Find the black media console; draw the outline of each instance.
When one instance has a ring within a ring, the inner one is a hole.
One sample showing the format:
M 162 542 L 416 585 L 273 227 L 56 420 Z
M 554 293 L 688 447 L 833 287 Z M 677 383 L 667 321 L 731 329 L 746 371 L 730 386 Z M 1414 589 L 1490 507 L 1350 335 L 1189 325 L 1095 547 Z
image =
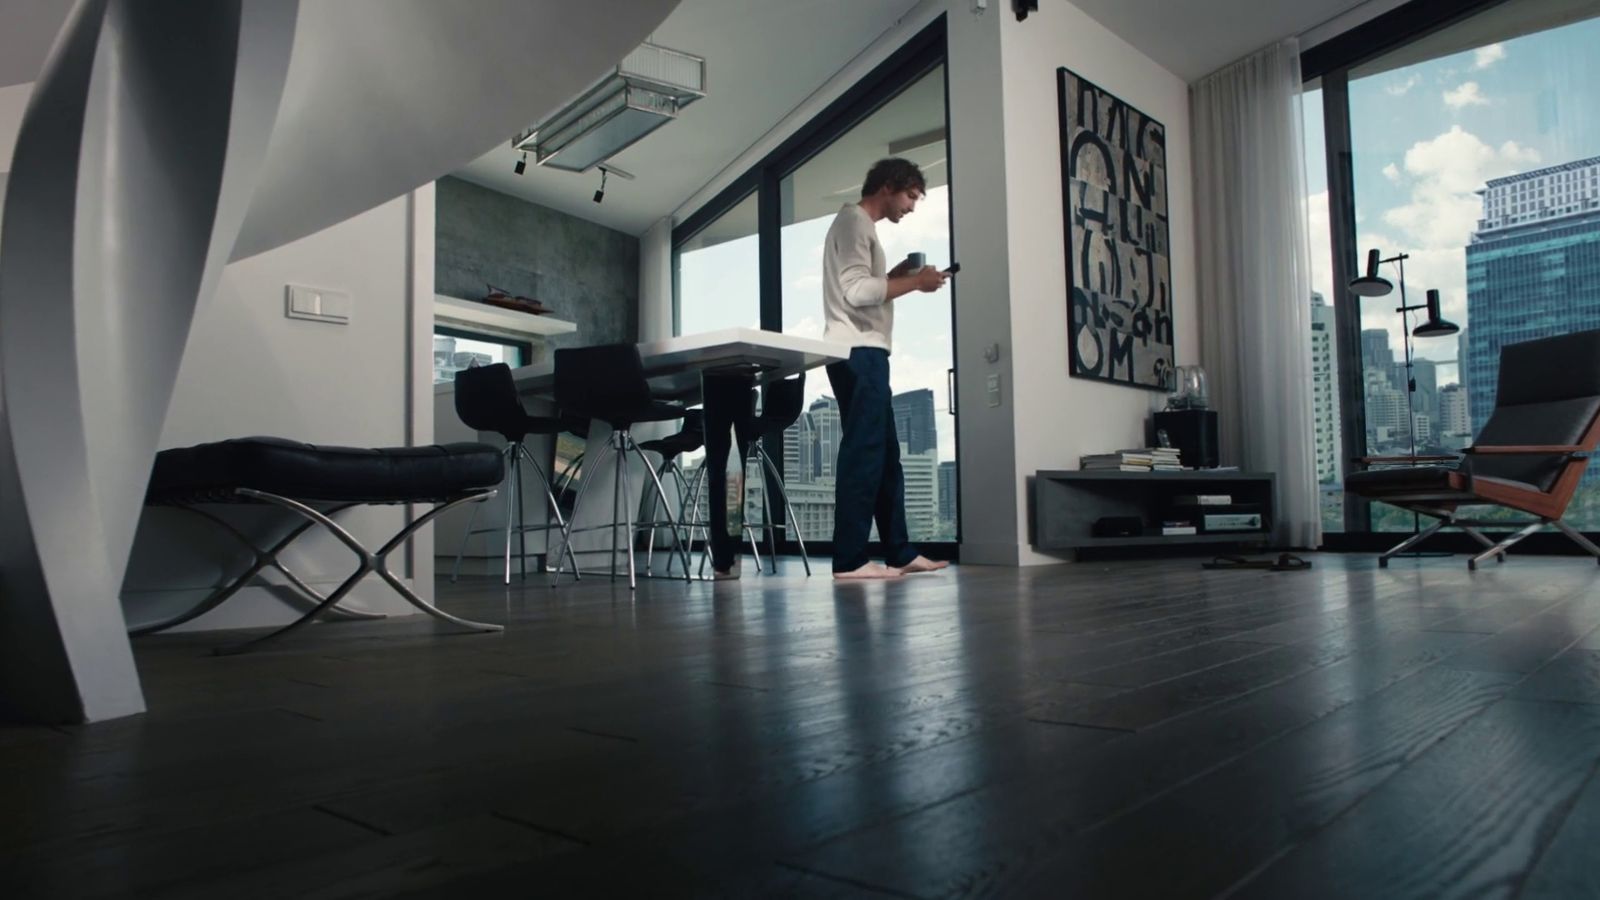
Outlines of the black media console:
M 1266 543 L 1272 530 L 1274 519 L 1274 476 L 1269 473 L 1205 470 L 1174 472 L 1141 472 L 1040 470 L 1034 475 L 1031 493 L 1031 543 L 1039 551 L 1082 551 L 1103 548 L 1176 547 L 1201 544 L 1246 545 Z M 1197 521 L 1197 534 L 1162 535 L 1162 522 L 1177 517 L 1196 520 L 1194 507 L 1177 507 L 1177 501 L 1188 495 L 1228 495 L 1234 509 L 1257 509 L 1262 517 L 1259 531 L 1208 531 Z M 1094 525 L 1102 519 L 1138 519 L 1143 533 L 1132 536 L 1095 536 Z

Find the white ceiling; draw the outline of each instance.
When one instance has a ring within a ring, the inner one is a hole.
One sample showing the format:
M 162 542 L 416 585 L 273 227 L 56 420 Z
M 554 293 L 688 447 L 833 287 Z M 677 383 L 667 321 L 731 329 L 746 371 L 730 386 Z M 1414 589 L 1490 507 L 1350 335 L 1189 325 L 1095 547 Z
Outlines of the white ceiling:
M 1072 0 L 1079 8 L 1155 61 L 1187 81 L 1193 81 L 1278 40 L 1303 33 L 1355 7 L 1364 5 L 1368 0 Z M 1039 16 L 1048 13 L 1042 7 Z
M 466 180 L 632 234 L 639 234 L 678 207 L 911 9 L 918 0 L 684 0 L 653 35 L 655 43 L 707 57 L 707 96 L 685 109 L 677 120 L 665 125 L 611 160 L 637 180 L 609 179 L 603 204 L 595 205 L 591 198 L 600 181 L 598 170 L 583 175 L 536 167 L 531 161 L 522 177 L 512 173 L 518 156 L 509 141 L 455 174 Z

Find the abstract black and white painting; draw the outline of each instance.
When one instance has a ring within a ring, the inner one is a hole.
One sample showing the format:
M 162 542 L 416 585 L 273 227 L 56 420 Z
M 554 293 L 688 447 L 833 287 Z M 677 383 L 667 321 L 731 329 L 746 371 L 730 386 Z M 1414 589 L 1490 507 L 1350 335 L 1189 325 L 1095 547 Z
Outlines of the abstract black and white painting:
M 1058 69 L 1058 83 L 1069 305 L 1069 353 L 1071 374 L 1155 390 L 1168 390 L 1174 361 L 1165 129 L 1160 123 L 1065 68 Z

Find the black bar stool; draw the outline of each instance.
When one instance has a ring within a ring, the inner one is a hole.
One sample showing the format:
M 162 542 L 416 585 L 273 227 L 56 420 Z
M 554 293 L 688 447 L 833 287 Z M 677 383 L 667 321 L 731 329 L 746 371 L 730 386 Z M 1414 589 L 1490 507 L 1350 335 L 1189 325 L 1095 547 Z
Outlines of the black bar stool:
M 517 393 L 510 367 L 502 362 L 490 365 L 470 367 L 457 372 L 455 378 L 455 409 L 462 422 L 476 431 L 500 434 L 508 443 L 501 453 L 508 464 L 507 488 L 501 494 L 506 505 L 504 564 L 504 584 L 510 584 L 512 535 L 518 536 L 522 579 L 527 579 L 525 532 L 565 527 L 565 522 L 546 473 L 525 445 L 526 436 L 555 434 L 579 423 L 568 423 L 561 418 L 534 416 L 526 412 Z M 525 523 L 521 476 L 523 460 L 531 465 L 544 489 L 544 493 L 555 522 L 529 526 Z M 503 530 L 498 526 L 473 530 L 480 504 L 474 507 L 454 563 L 450 579 L 453 584 L 457 580 L 463 555 L 470 535 Z M 574 556 L 573 568 L 576 575 L 579 569 Z
M 655 453 L 662 458 L 656 472 L 657 478 L 663 481 L 670 477 L 679 490 L 679 511 L 677 522 L 679 526 L 688 524 L 684 514 L 690 495 L 689 485 L 679 460 L 683 455 L 694 452 L 704 446 L 703 410 L 691 409 L 686 411 L 678 433 L 639 444 L 643 451 Z M 659 528 L 671 524 L 666 521 L 652 518 L 656 515 L 653 501 L 640 519 L 640 528 L 649 528 L 645 572 L 652 571 L 656 532 Z M 672 558 L 669 554 L 667 571 L 670 575 Z M 692 545 L 693 534 L 691 529 L 689 539 Z M 653 517 L 647 521 L 646 515 Z M 646 499 L 655 500 L 647 495 Z
M 650 476 L 683 558 L 686 579 L 690 578 L 687 558 L 667 496 L 653 466 L 630 434 L 633 424 L 681 419 L 687 413 L 683 405 L 658 401 L 652 396 L 637 347 L 632 344 L 616 344 L 554 351 L 555 401 L 564 414 L 607 422 L 613 430 L 608 444 L 587 467 L 590 472 L 596 471 L 608 452 L 616 459 L 612 523 L 579 530 L 612 529 L 612 576 L 616 576 L 617 530 L 620 523 L 625 529 L 630 589 L 637 587 L 632 543 L 636 532 L 632 506 L 622 499 L 632 493 L 628 491 L 626 455 L 631 452 L 637 456 Z M 571 537 L 584 494 L 595 479 L 587 474 L 580 483 L 572 514 L 563 528 L 563 547 L 552 584 L 559 580 L 562 564 L 561 556 L 572 556 Z M 616 511 L 622 509 L 621 524 Z
M 806 375 L 802 372 L 797 378 L 771 382 L 763 385 L 761 412 L 748 425 L 752 458 L 757 462 L 762 481 L 763 525 L 746 527 L 764 531 L 767 537 L 768 555 L 772 573 L 776 575 L 776 531 L 781 528 L 797 541 L 806 574 L 811 575 L 808 555 L 786 487 L 776 466 L 760 439 L 765 435 L 781 435 L 798 420 L 803 410 L 803 395 Z M 775 523 L 770 508 L 770 490 L 775 486 L 783 504 L 786 520 Z

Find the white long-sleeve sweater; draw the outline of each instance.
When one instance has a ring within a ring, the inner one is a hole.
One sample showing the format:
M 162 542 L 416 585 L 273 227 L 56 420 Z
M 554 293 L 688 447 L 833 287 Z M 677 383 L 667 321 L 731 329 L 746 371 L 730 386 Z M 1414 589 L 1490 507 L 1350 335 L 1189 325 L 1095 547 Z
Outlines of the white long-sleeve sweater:
M 828 231 L 823 256 L 823 289 L 826 339 L 852 346 L 875 347 L 890 351 L 894 316 L 893 304 L 886 300 L 888 283 L 885 255 L 872 219 L 857 203 L 845 204 Z

